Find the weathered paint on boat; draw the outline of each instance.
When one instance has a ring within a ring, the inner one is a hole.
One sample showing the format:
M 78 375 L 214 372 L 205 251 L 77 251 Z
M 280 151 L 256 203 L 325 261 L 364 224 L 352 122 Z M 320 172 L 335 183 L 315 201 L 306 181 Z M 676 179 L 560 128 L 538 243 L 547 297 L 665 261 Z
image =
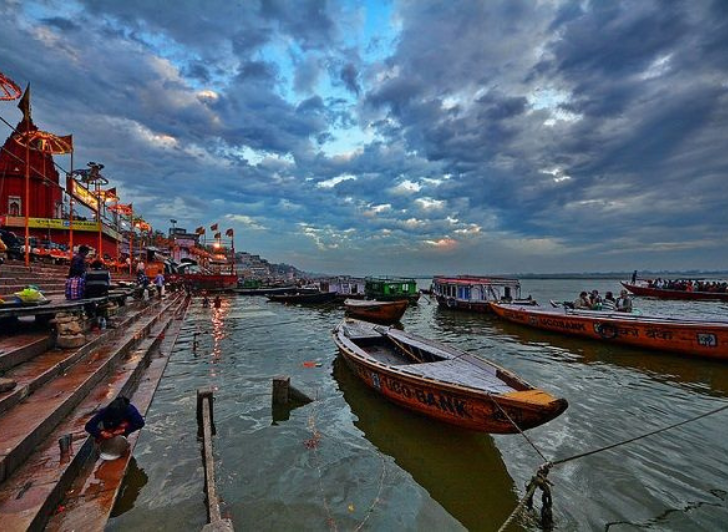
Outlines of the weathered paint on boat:
M 709 321 L 678 319 L 668 317 L 637 315 L 616 312 L 584 311 L 569 309 L 548 309 L 541 307 L 536 307 L 491 303 L 493 311 L 501 318 L 527 326 L 614 343 L 620 343 L 650 349 L 683 354 L 693 356 L 728 360 L 728 321 Z
M 344 303 L 346 314 L 351 317 L 368 321 L 387 324 L 395 323 L 399 321 L 409 306 L 408 300 L 388 301 L 362 300 L 346 299 Z
M 492 393 L 480 388 L 405 373 L 406 366 L 388 364 L 374 358 L 347 336 L 345 325 L 358 320 L 345 320 L 334 330 L 334 341 L 347 364 L 366 385 L 394 403 L 413 411 L 443 422 L 476 431 L 506 434 L 519 432 L 512 422 L 523 430 L 538 426 L 557 417 L 568 407 L 568 402 L 533 387 L 515 375 L 496 365 L 462 351 L 392 329 L 385 329 L 392 334 L 397 334 L 400 342 L 412 337 L 419 340 L 420 344 L 447 351 L 455 358 L 468 359 L 474 373 L 484 368 L 497 373 L 498 378 L 507 383 L 514 390 L 506 393 Z
M 724 292 L 707 292 L 680 290 L 652 288 L 644 284 L 631 283 L 622 280 L 621 284 L 628 290 L 636 295 L 663 299 L 686 300 L 713 300 L 728 301 L 728 293 Z
M 433 278 L 432 285 L 432 293 L 440 307 L 456 310 L 461 310 L 478 313 L 490 312 L 489 302 L 505 300 L 509 301 L 520 299 L 521 295 L 519 279 L 510 278 L 464 275 L 452 276 L 444 276 L 438 275 Z

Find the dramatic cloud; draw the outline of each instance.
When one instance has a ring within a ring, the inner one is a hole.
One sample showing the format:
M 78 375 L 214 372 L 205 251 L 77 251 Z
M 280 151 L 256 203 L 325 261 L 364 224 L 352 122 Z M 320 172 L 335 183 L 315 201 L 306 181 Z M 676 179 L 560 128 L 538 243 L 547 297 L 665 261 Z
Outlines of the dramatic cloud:
M 217 222 L 235 228 L 240 248 L 311 271 L 354 274 L 477 273 L 671 268 L 724 268 L 728 162 L 728 12 L 723 1 L 663 2 L 644 0 L 604 2 L 507 0 L 486 2 L 383 1 L 371 3 L 322 1 L 178 2 L 173 9 L 161 1 L 41 0 L 0 4 L 0 71 L 22 84 L 33 83 L 33 116 L 40 128 L 75 136 L 77 165 L 100 160 L 125 201 L 132 201 L 157 228 L 173 218 L 188 229 Z M 0 106 L 0 115 L 14 125 L 21 118 L 16 106 Z

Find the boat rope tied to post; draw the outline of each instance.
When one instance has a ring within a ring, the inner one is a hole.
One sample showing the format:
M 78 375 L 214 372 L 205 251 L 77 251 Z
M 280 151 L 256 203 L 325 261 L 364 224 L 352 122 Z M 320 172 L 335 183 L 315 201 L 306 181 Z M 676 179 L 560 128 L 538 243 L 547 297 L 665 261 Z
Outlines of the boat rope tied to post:
M 518 504 L 498 530 L 498 532 L 504 532 L 524 507 L 533 508 L 533 497 L 537 489 L 542 489 L 542 496 L 541 525 L 545 528 L 550 528 L 553 524 L 552 500 L 550 488 L 552 484 L 547 478 L 552 466 L 551 462 L 546 462 L 539 467 L 536 473 L 528 483 L 526 493 L 521 499 Z
M 542 526 L 547 527 L 553 525 L 552 510 L 552 499 L 550 489 L 551 482 L 547 478 L 549 472 L 553 467 L 619 447 L 681 426 L 718 413 L 728 409 L 728 403 L 717 408 L 699 415 L 622 441 L 551 462 L 547 461 L 539 467 L 539 469 L 527 486 L 527 492 L 497 532 L 503 532 L 526 505 L 532 509 L 532 499 L 536 489 L 540 487 L 543 491 L 542 498 L 543 505 L 541 514 Z M 516 423 L 501 409 L 504 414 L 519 431 L 540 456 L 544 456 L 520 429 Z

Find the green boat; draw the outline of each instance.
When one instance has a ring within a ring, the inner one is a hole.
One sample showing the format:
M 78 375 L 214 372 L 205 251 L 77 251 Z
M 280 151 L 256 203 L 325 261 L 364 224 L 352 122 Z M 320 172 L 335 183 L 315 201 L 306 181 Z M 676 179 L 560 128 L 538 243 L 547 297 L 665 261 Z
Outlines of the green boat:
M 383 278 L 367 277 L 365 280 L 365 295 L 367 299 L 374 299 L 380 301 L 390 301 L 407 299 L 410 303 L 416 303 L 420 296 L 416 280 L 411 278 Z

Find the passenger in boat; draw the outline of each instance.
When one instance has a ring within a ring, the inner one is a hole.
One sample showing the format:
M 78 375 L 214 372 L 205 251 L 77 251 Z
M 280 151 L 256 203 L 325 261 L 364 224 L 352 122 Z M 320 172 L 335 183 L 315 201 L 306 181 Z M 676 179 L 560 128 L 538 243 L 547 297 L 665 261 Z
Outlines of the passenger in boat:
M 602 302 L 602 310 L 615 310 L 616 306 L 616 300 L 613 295 L 612 291 L 607 291 L 604 298 Z
M 593 290 L 589 295 L 589 299 L 591 307 L 591 310 L 602 310 L 602 299 L 597 290 Z
M 632 284 L 635 284 L 637 279 L 637 270 L 634 270 L 631 280 Z
M 616 301 L 615 307 L 617 311 L 622 312 L 626 312 L 631 313 L 633 309 L 632 301 L 628 294 L 627 290 L 623 290 L 620 292 L 620 296 Z
M 131 404 L 129 399 L 120 395 L 112 401 L 108 406 L 98 411 L 85 425 L 85 430 L 95 438 L 97 442 L 109 439 L 119 435 L 127 436 L 132 433 L 140 429 L 145 425 L 145 421 L 135 406 Z
M 573 309 L 580 309 L 589 310 L 592 308 L 590 300 L 586 291 L 582 291 L 577 299 L 574 300 L 573 305 Z

